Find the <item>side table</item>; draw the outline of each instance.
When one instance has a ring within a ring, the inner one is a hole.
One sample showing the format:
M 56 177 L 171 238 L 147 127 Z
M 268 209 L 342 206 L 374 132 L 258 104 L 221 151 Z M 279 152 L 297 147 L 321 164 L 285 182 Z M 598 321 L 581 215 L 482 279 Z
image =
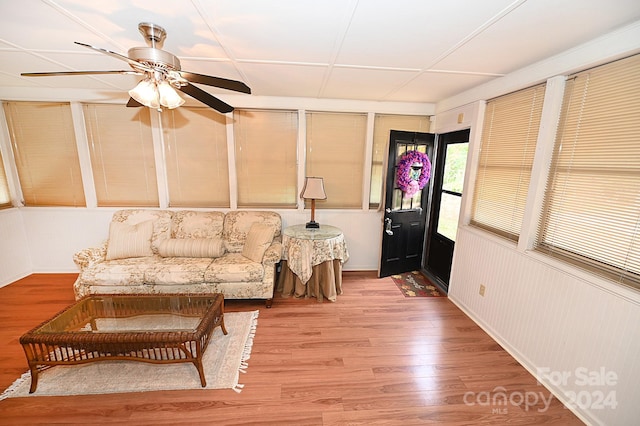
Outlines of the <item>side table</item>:
M 281 289 L 283 297 L 288 297 L 292 295 L 296 297 L 317 297 L 318 301 L 322 301 L 323 297 L 335 302 L 338 295 L 342 293 L 342 264 L 348 260 L 349 256 L 343 232 L 337 227 L 326 225 L 320 225 L 320 228 L 307 228 L 303 224 L 286 227 L 283 232 L 283 253 L 282 257 L 283 263 L 281 272 L 278 281 L 278 289 Z

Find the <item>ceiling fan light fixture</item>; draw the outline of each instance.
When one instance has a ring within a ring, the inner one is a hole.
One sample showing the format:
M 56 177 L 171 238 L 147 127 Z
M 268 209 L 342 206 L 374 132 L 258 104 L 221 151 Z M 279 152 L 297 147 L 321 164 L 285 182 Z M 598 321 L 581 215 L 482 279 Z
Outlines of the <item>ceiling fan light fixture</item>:
M 173 109 L 178 107 L 184 104 L 185 102 L 184 100 L 170 84 L 166 81 L 161 81 L 163 82 L 158 83 L 157 88 L 158 88 L 160 104 L 165 107 L 169 109 Z
M 29 73 L 20 74 L 29 77 L 114 74 L 132 74 L 142 76 L 143 80 L 128 92 L 131 97 L 125 106 L 129 107 L 136 107 L 145 106 L 160 111 L 164 108 L 173 109 L 183 105 L 186 101 L 180 96 L 181 92 L 224 114 L 233 111 L 233 107 L 191 83 L 196 83 L 243 93 L 251 94 L 251 90 L 244 82 L 185 71 L 181 70 L 180 60 L 175 55 L 162 49 L 163 43 L 166 37 L 166 31 L 158 25 L 147 22 L 141 22 L 138 27 L 140 32 L 147 43 L 147 47 L 133 47 L 129 49 L 127 56 L 105 49 L 76 41 L 75 44 L 79 45 L 126 62 L 132 68 L 128 70 L 81 71 L 64 71 Z
M 140 81 L 136 87 L 129 91 L 129 95 L 135 100 L 141 104 L 148 107 L 157 109 L 160 108 L 160 104 L 159 100 L 158 93 L 155 82 L 154 82 L 147 79 Z

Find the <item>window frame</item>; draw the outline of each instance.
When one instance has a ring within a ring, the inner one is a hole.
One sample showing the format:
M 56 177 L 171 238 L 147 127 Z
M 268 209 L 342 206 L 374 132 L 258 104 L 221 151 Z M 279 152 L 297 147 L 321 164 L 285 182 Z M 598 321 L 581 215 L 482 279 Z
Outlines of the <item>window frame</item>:
M 511 241 L 518 242 L 525 226 L 529 188 L 533 178 L 532 174 L 545 97 L 546 82 L 497 97 L 488 101 L 485 110 L 474 185 L 470 210 L 469 225 Z M 505 177 L 510 177 L 506 182 L 512 184 L 511 192 L 505 191 Z M 495 131 L 493 125 L 501 127 L 501 132 Z M 514 134 L 519 135 L 524 138 L 513 138 Z M 512 154 L 504 155 L 509 149 Z

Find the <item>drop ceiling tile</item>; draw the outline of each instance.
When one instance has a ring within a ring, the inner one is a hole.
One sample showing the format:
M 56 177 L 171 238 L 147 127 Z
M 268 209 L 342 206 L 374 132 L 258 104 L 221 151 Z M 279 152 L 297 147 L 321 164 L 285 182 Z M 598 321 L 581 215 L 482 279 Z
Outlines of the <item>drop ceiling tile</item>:
M 621 22 L 632 22 L 640 18 L 640 3 L 636 0 L 622 0 L 614 2 L 605 2 L 598 0 L 584 0 L 578 4 L 553 0 L 539 0 L 535 2 L 526 2 L 434 66 L 434 68 L 442 70 L 471 71 L 498 73 L 508 73 L 566 50 L 586 40 L 590 40 L 619 26 Z M 572 22 L 579 23 L 573 26 Z
M 327 63 L 331 57 L 341 32 L 343 18 L 349 13 L 350 2 L 339 0 L 275 2 L 274 1 L 248 1 L 209 2 L 200 4 L 206 11 L 215 28 L 222 34 L 222 43 L 230 49 L 238 60 L 264 60 L 298 62 Z
M 60 13 L 53 7 L 42 1 L 26 0 L 20 2 L 20 6 L 16 7 L 17 2 L 0 1 L 0 14 L 2 21 L 0 28 L 0 39 L 24 48 L 47 50 L 73 50 L 73 41 L 83 41 L 76 38 L 80 34 L 88 34 L 87 30 L 80 23 L 76 22 L 66 15 Z M 99 42 L 99 37 L 93 36 L 84 42 Z
M 3 71 L 0 74 L 0 87 L 3 87 L 7 86 L 12 87 L 32 87 L 37 86 L 36 82 L 27 80 L 28 79 L 18 77 L 15 73 L 7 73 Z M 0 55 L 0 60 L 2 60 L 2 55 Z
M 336 60 L 337 64 L 347 64 L 410 68 L 422 68 L 428 65 L 444 52 L 464 38 L 510 3 L 512 0 L 491 0 L 482 2 L 482 7 L 474 8 L 473 13 L 469 13 L 470 6 L 468 2 L 458 0 L 442 2 L 431 2 L 407 0 L 397 0 L 392 2 L 385 0 L 370 0 L 357 3 L 358 7 Z
M 145 44 L 137 28 L 139 22 L 150 21 L 164 27 L 168 32 L 164 49 L 178 56 L 187 71 L 245 81 L 257 95 L 280 96 L 329 97 L 426 102 L 435 102 L 493 78 L 481 73 L 501 74 L 530 64 L 640 19 L 640 2 L 636 0 L 534 0 L 451 0 L 447 1 L 389 0 L 236 0 L 232 1 L 116 0 L 89 3 L 85 0 L 22 0 L 18 2 L 0 1 L 0 87 L 61 89 L 70 88 L 94 89 L 97 99 L 105 94 L 128 89 L 140 77 L 132 76 L 54 77 L 26 79 L 17 75 L 24 71 L 128 69 L 126 63 L 74 44 L 78 41 L 124 54 L 131 47 Z M 466 72 L 470 74 L 446 74 L 426 73 L 411 81 L 412 72 L 427 69 Z M 324 76 L 330 68 L 332 76 Z
M 247 83 L 252 89 L 252 94 L 260 96 L 279 96 L 302 97 L 318 97 L 326 69 L 326 67 L 291 65 L 265 64 L 255 63 L 242 63 L 241 65 L 245 75 L 247 76 Z
M 323 97 L 342 99 L 385 100 L 397 100 L 395 99 L 384 99 L 386 95 L 399 87 L 408 80 L 416 75 L 416 71 L 401 71 L 385 70 L 344 68 L 334 67 L 331 72 L 330 77 L 322 93 Z
M 399 89 L 390 94 L 385 100 L 389 100 L 409 102 L 421 102 L 434 103 L 475 86 L 490 81 L 495 77 L 482 76 L 467 74 L 456 74 L 434 73 L 426 72 Z

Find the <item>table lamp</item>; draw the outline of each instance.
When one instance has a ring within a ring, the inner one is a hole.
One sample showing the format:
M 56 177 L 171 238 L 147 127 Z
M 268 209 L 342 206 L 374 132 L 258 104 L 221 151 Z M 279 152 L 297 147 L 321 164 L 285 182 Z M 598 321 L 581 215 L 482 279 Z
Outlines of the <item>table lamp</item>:
M 327 197 L 324 188 L 323 182 L 323 178 L 319 177 L 305 177 L 305 183 L 300 196 L 305 199 L 311 199 L 311 221 L 306 224 L 305 228 L 319 228 L 320 226 L 315 220 L 315 199 L 326 199 Z

